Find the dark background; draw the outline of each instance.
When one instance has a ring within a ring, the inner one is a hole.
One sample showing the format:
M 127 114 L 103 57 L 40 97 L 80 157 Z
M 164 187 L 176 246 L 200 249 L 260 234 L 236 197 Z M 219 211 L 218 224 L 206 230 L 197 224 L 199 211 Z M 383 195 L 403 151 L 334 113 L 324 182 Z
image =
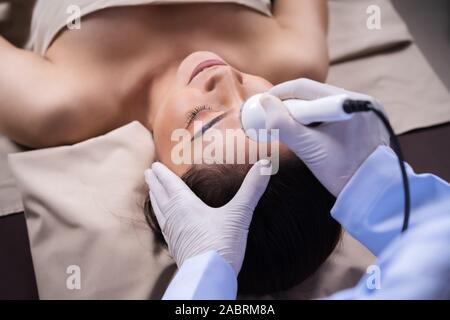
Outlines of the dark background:
M 429 61 L 434 69 L 450 91 L 450 0 L 391 0 L 406 22 L 418 45 Z M 0 299 L 37 299 L 38 297 L 27 234 L 25 220 L 23 213 L 0 218 Z M 417 172 L 428 172 L 436 174 L 450 182 L 450 123 L 439 126 L 418 130 L 403 134 L 399 137 L 406 159 Z M 0 23 L 0 33 L 17 46 L 23 45 L 26 40 L 27 34 L 16 27 L 18 23 L 30 20 L 33 0 L 9 0 L 12 6 L 12 14 L 7 21 Z

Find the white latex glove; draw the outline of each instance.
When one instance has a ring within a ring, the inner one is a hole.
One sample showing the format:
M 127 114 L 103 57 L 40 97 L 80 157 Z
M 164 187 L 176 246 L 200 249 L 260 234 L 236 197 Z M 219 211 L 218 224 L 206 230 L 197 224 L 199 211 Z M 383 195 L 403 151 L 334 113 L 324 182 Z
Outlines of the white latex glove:
M 380 145 L 389 145 L 389 136 L 383 125 L 373 112 L 356 113 L 350 120 L 338 122 L 326 123 L 314 128 L 301 125 L 291 117 L 288 110 L 281 101 L 292 98 L 311 100 L 346 93 L 353 99 L 370 100 L 378 110 L 383 110 L 381 105 L 369 96 L 349 91 L 307 79 L 298 79 L 275 86 L 266 94 L 262 96 L 260 102 L 266 112 L 266 129 L 279 129 L 280 140 L 292 150 L 308 167 L 318 179 L 333 195 L 338 196 L 341 191 L 366 158 Z
M 180 178 L 161 163 L 154 163 L 151 168 L 145 172 L 146 181 L 149 186 L 151 203 L 157 219 L 168 246 L 169 252 L 179 267 L 189 258 L 211 250 L 215 251 L 227 261 L 234 269 L 237 275 L 241 269 L 245 253 L 249 226 L 252 219 L 254 209 L 265 190 L 270 179 L 271 165 L 269 160 L 260 160 L 250 169 L 240 188 L 232 200 L 227 204 L 219 208 L 213 208 L 203 203 Z

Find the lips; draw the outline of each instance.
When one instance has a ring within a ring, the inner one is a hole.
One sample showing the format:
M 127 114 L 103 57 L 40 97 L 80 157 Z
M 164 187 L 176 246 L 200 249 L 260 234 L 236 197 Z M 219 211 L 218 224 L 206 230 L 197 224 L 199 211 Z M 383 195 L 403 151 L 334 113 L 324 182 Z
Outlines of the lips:
M 221 65 L 227 65 L 226 63 L 220 60 L 215 59 L 211 59 L 202 62 L 194 69 L 192 73 L 188 83 L 189 83 L 200 73 L 204 70 L 211 67 Z

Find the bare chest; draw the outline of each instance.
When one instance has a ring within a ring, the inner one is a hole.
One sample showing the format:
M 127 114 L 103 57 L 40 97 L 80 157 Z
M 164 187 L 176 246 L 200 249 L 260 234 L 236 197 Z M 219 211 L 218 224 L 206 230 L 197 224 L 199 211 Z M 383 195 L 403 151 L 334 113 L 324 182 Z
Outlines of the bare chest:
M 160 62 L 181 59 L 192 52 L 204 50 L 216 52 L 238 68 L 249 73 L 262 74 L 262 66 L 266 65 L 259 49 L 264 40 L 275 32 L 276 24 L 273 19 L 245 7 L 234 4 L 191 4 L 187 5 L 146 6 L 113 8 L 100 11 L 82 18 L 80 30 L 63 30 L 50 47 L 47 54 L 52 60 L 101 70 L 123 66 L 141 59 Z

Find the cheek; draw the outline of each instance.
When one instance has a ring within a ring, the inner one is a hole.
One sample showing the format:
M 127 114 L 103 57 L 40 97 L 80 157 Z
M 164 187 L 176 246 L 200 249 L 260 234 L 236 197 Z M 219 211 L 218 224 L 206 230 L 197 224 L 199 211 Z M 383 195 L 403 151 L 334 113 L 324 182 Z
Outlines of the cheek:
M 165 163 L 167 156 L 170 156 L 170 150 L 171 132 L 174 130 L 168 126 L 175 121 L 170 121 L 170 113 L 167 113 L 163 107 L 160 112 L 156 115 L 154 124 L 153 129 L 153 136 L 155 147 L 157 160 Z
M 273 85 L 273 84 L 266 80 L 266 79 L 251 75 L 245 75 L 243 79 L 244 79 L 244 84 L 247 89 L 248 92 L 253 93 L 259 93 L 267 91 L 274 86 Z
M 175 95 L 174 95 L 166 100 L 162 105 L 158 106 L 158 112 L 156 113 L 153 128 L 153 135 L 155 146 L 157 159 L 167 165 L 170 165 L 170 161 L 172 147 L 177 143 L 170 141 L 175 130 L 184 129 L 186 125 L 186 115 L 190 109 L 191 101 L 195 101 L 198 100 L 192 92 L 182 91 Z
M 160 121 L 157 121 L 154 127 L 153 133 L 153 137 L 158 158 L 161 158 L 161 154 L 162 154 L 164 150 L 166 145 L 165 141 L 170 141 L 170 136 L 163 125 L 162 126 Z
M 202 101 L 202 97 L 200 93 L 195 90 L 190 90 L 186 89 L 184 90 L 177 90 L 171 93 L 158 107 L 158 111 L 155 118 L 155 122 L 159 125 L 165 127 L 173 129 L 184 128 L 186 125 L 186 114 L 200 101 Z
M 154 141 L 155 147 L 155 160 L 160 162 L 167 166 L 172 171 L 179 176 L 181 176 L 188 170 L 190 166 L 186 164 L 174 164 L 172 161 L 172 150 L 177 145 L 177 141 L 172 142 L 172 133 L 178 128 L 172 128 L 169 124 L 169 122 L 165 122 L 159 121 L 155 126 L 153 134 Z

